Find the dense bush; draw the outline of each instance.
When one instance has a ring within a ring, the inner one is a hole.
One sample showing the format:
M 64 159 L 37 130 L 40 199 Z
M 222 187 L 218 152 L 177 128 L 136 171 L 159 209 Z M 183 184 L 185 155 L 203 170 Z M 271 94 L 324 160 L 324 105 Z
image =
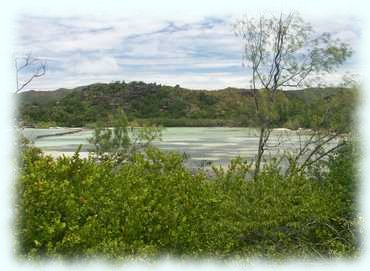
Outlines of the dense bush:
M 17 185 L 17 236 L 19 253 L 23 256 L 32 258 L 47 257 L 68 257 L 72 258 L 98 256 L 114 259 L 131 257 L 156 256 L 169 253 L 174 256 L 257 257 L 285 258 L 291 256 L 317 257 L 353 255 L 357 252 L 355 189 L 355 172 L 353 168 L 352 149 L 347 148 L 331 158 L 329 172 L 320 180 L 309 178 L 302 174 L 283 176 L 274 164 L 265 167 L 257 179 L 249 179 L 250 167 L 240 159 L 233 160 L 228 170 L 216 169 L 213 176 L 207 176 L 203 171 L 191 172 L 184 168 L 181 156 L 174 153 L 165 153 L 153 148 L 147 149 L 145 154 L 138 153 L 128 162 L 116 167 L 114 161 L 106 160 L 98 163 L 91 158 L 81 159 L 77 152 L 72 158 L 62 157 L 55 159 L 44 155 L 35 148 L 25 148 L 22 154 L 20 174 Z
M 93 123 L 103 122 L 105 126 L 111 126 L 120 110 L 125 110 L 129 121 L 150 122 L 157 125 L 170 126 L 248 126 L 255 127 L 259 122 L 256 113 L 255 102 L 250 90 L 229 88 L 221 90 L 208 91 L 202 90 L 194 90 L 140 82 L 115 82 L 108 84 L 96 84 L 76 88 L 72 90 L 43 91 L 39 92 L 35 91 L 22 93 L 18 96 L 20 105 L 19 120 L 26 125 L 36 127 L 42 127 L 46 125 L 72 127 L 88 126 Z M 350 129 L 357 91 L 354 89 L 328 88 L 310 89 L 281 92 L 273 109 L 265 102 L 261 103 L 269 110 L 262 112 L 267 115 L 272 114 L 272 127 L 300 128 L 330 128 L 335 127 L 341 131 Z M 321 120 L 325 115 L 325 121 Z

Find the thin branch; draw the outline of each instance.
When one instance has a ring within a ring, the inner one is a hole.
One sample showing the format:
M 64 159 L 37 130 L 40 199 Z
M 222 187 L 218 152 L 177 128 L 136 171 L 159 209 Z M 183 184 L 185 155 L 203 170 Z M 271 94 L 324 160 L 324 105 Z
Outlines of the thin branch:
M 15 58 L 16 78 L 16 93 L 18 93 L 21 91 L 28 85 L 36 78 L 43 76 L 46 72 L 47 66 L 45 61 L 42 61 L 38 58 L 33 58 L 30 53 L 26 56 L 21 58 Z M 25 82 L 21 83 L 20 84 L 19 76 L 20 72 L 25 69 L 35 65 L 37 65 L 37 69 L 34 72 Z M 21 60 L 23 61 L 23 65 L 19 65 L 19 64 Z
M 310 152 L 308 156 L 305 160 L 300 167 L 300 170 L 304 169 L 304 168 L 313 163 L 313 162 L 309 160 L 316 154 L 317 154 L 318 150 L 322 148 L 323 146 L 339 136 L 339 135 L 340 134 L 336 133 L 334 134 L 325 140 L 321 142 Z M 317 161 L 328 154 L 332 151 L 336 149 L 336 147 L 333 148 L 326 152 L 325 153 L 324 155 L 320 155 L 318 159 L 312 160 L 315 162 Z M 339 143 L 337 146 L 340 145 Z
M 324 153 L 320 155 L 320 156 L 306 164 L 306 168 L 307 167 L 320 160 L 324 157 L 328 155 L 339 148 L 345 145 L 347 143 L 345 142 L 340 142 L 342 143 L 338 144 Z

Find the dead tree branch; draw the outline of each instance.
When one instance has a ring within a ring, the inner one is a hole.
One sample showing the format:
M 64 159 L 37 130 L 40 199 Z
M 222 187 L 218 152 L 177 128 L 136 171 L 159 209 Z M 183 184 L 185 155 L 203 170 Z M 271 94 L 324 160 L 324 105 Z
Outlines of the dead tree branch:
M 23 57 L 17 57 L 15 58 L 16 80 L 16 93 L 18 93 L 23 90 L 27 86 L 36 78 L 38 78 L 44 76 L 46 72 L 47 66 L 47 65 L 46 61 L 42 60 L 41 59 L 32 57 L 31 54 L 29 54 Z M 30 72 L 31 74 L 26 79 L 21 82 L 20 77 L 20 73 L 28 71 L 26 70 L 31 70 Z

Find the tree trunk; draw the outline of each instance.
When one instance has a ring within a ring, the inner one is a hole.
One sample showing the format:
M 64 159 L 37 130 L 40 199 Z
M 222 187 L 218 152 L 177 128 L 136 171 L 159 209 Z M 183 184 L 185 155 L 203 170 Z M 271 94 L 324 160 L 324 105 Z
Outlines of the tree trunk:
M 257 156 L 255 164 L 255 168 L 254 177 L 257 177 L 259 173 L 263 154 L 264 152 L 264 139 L 265 127 L 261 127 L 260 132 L 258 148 Z

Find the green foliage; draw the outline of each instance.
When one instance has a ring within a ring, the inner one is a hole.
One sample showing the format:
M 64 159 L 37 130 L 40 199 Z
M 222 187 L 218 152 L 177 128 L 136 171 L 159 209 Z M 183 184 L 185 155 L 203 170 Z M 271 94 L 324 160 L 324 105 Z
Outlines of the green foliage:
M 251 166 L 240 159 L 233 160 L 228 169 L 215 169 L 213 177 L 200 170 L 194 174 L 183 166 L 183 158 L 175 153 L 165 153 L 149 146 L 144 153 L 135 153 L 131 159 L 116 169 L 113 158 L 98 162 L 91 158 L 81 159 L 77 152 L 72 158 L 64 157 L 54 159 L 30 148 L 23 149 L 20 175 L 17 185 L 17 229 L 18 251 L 22 256 L 34 258 L 51 257 L 73 258 L 101 256 L 110 259 L 122 259 L 130 257 L 154 257 L 168 253 L 174 256 L 213 257 L 265 257 L 283 259 L 291 256 L 316 257 L 353 256 L 358 250 L 358 240 L 356 233 L 356 207 L 354 203 L 356 182 L 356 176 L 353 166 L 353 150 L 348 147 L 330 158 L 329 171 L 320 182 L 301 173 L 283 176 L 275 164 L 265 166 L 256 180 L 251 179 Z
M 136 152 L 149 146 L 152 141 L 156 140 L 160 140 L 162 130 L 160 127 L 150 126 L 145 126 L 138 128 L 130 127 L 125 113 L 121 110 L 112 122 L 113 126 L 112 128 L 104 128 L 102 124 L 98 124 L 94 131 L 94 135 L 89 141 L 95 146 L 94 155 L 97 158 L 101 160 L 110 159 L 114 159 L 118 164 L 132 157 Z
M 69 91 L 61 90 L 50 92 L 29 92 L 21 93 L 19 97 L 21 104 L 19 118 L 27 126 L 65 126 L 69 127 L 82 126 L 90 126 L 95 123 L 103 123 L 106 128 L 114 125 L 115 115 L 121 110 L 126 111 L 128 123 L 149 123 L 166 126 L 248 126 L 253 127 L 258 126 L 259 120 L 256 114 L 254 99 L 249 90 L 235 89 L 230 88 L 216 91 L 199 91 L 139 82 L 123 83 L 116 82 L 109 84 L 96 84 L 78 88 Z M 261 113 L 268 113 L 273 127 L 301 128 L 314 128 L 318 126 L 325 128 L 338 127 L 346 129 L 351 126 L 353 109 L 355 105 L 356 91 L 349 89 L 311 89 L 279 92 L 276 103 L 272 106 L 267 99 L 263 100 Z M 313 120 L 312 114 L 330 116 L 331 121 L 319 122 Z M 324 113 L 329 109 L 329 114 Z M 264 95 L 262 90 L 260 96 Z
M 55 127 L 57 126 L 55 121 L 41 121 L 40 123 L 39 121 L 35 127 L 36 128 L 46 128 Z
M 124 156 L 127 156 L 131 142 L 129 135 L 129 131 L 128 122 L 127 118 L 123 111 L 122 111 L 118 117 L 115 120 L 112 128 L 105 128 L 100 122 L 95 129 L 93 137 L 89 140 L 95 147 L 94 153 L 98 156 L 102 156 L 106 153 L 113 152 L 119 153 Z
M 343 216 L 348 219 L 354 219 L 358 210 L 357 209 L 357 203 L 355 200 L 358 193 L 358 184 L 354 181 L 358 178 L 357 173 L 357 167 L 359 159 L 356 144 L 349 142 L 347 142 L 344 146 L 331 156 L 328 162 L 328 172 L 325 177 L 332 186 L 338 187 L 336 196 L 340 198 L 339 201 L 343 204 L 342 208 L 339 208 L 340 211 L 344 211 Z

